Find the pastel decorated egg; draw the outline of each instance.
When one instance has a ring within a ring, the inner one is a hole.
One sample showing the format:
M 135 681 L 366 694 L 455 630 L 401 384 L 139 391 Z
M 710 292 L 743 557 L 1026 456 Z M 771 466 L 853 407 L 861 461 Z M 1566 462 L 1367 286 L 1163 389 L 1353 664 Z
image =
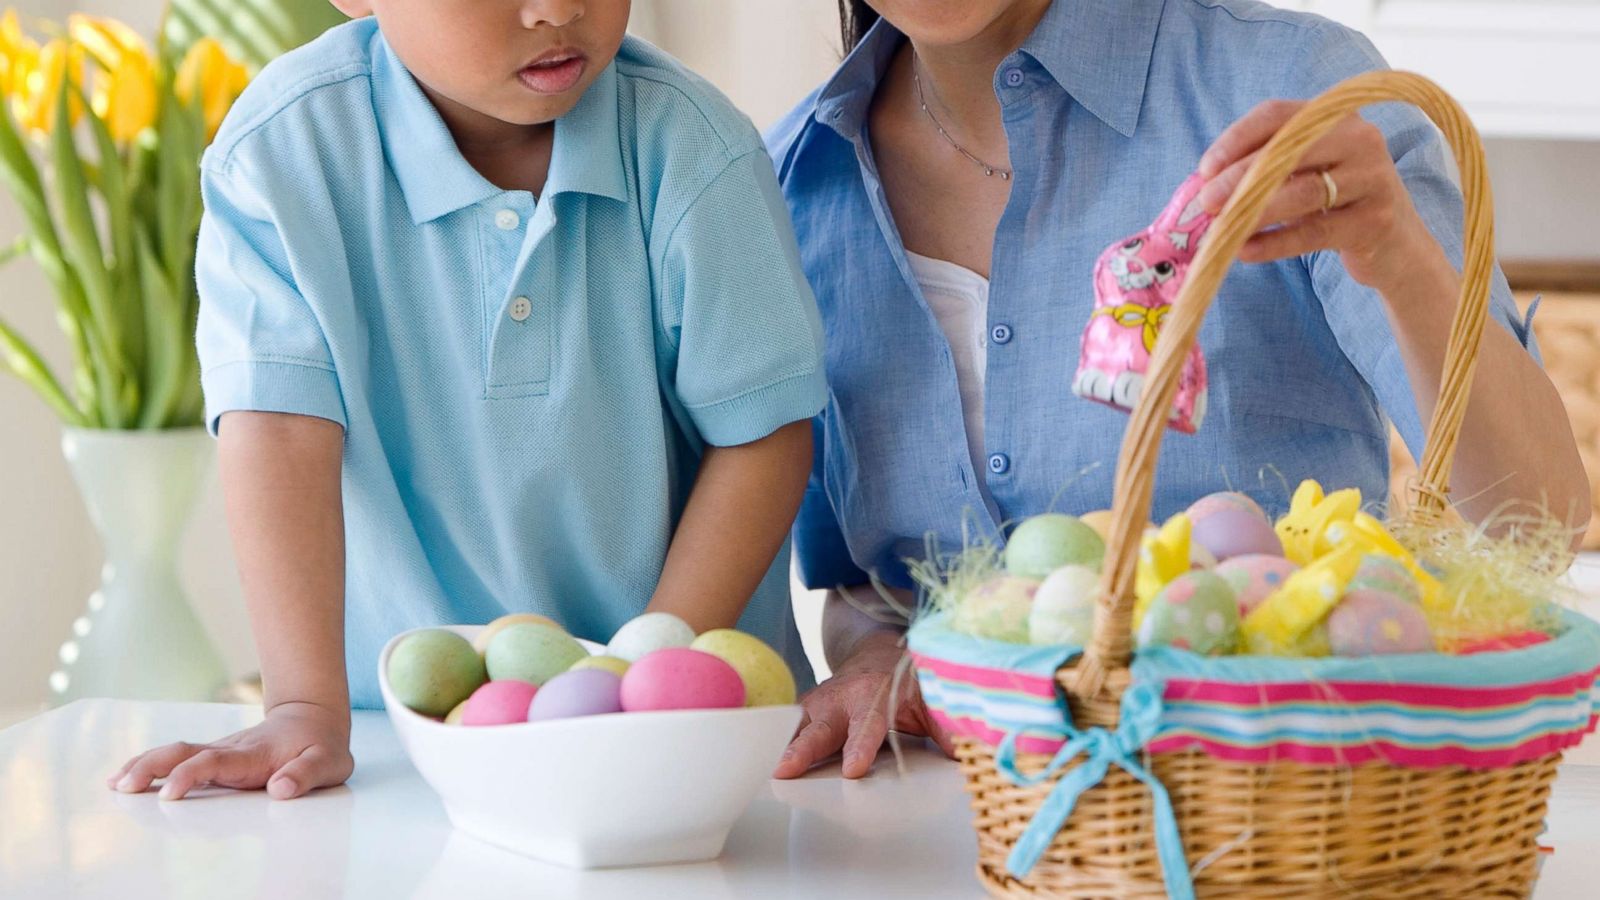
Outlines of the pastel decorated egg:
M 745 706 L 787 705 L 795 702 L 797 693 L 794 677 L 787 664 L 777 652 L 756 637 L 731 629 L 715 629 L 704 633 L 695 639 L 690 648 L 716 656 L 729 664 L 738 672 L 745 687 Z
M 1279 589 L 1287 578 L 1300 568 L 1281 556 L 1251 554 L 1233 557 L 1222 563 L 1216 568 L 1216 574 L 1223 578 L 1234 591 L 1241 617 L 1246 616 L 1270 595 Z
M 1405 564 L 1392 556 L 1376 553 L 1369 553 L 1363 556 L 1355 575 L 1347 586 L 1347 591 L 1362 590 L 1372 590 L 1400 597 L 1412 603 L 1421 603 L 1421 591 L 1417 581 Z
M 607 648 L 607 654 L 631 663 L 656 650 L 675 647 L 688 647 L 695 638 L 695 631 L 680 618 L 670 613 L 662 612 L 648 612 L 629 621 L 619 628 Z
M 1395 595 L 1368 589 L 1348 592 L 1327 617 L 1327 636 L 1332 653 L 1339 656 L 1361 656 L 1433 652 L 1435 645 L 1426 617 L 1419 606 Z
M 1226 510 L 1249 513 L 1267 522 L 1268 518 L 1257 502 L 1241 492 L 1225 491 L 1213 493 L 1201 498 L 1190 505 L 1186 511 L 1191 521 L 1197 522 L 1217 511 Z
M 625 674 L 629 666 L 628 661 L 617 657 L 603 654 L 598 654 L 580 659 L 570 667 L 569 671 L 588 669 L 595 669 L 608 671 L 620 677 Z
M 1272 526 L 1265 518 L 1252 511 L 1233 508 L 1223 508 L 1212 511 L 1201 517 L 1192 517 L 1191 541 L 1193 546 L 1203 547 L 1219 562 L 1243 555 L 1282 555 L 1282 544 Z
M 961 598 L 955 609 L 950 626 L 960 632 L 973 636 L 1026 644 L 1029 640 L 1029 619 L 1034 597 L 1040 585 L 1037 579 L 1002 574 L 989 579 L 971 590 Z
M 689 648 L 674 648 L 655 650 L 635 661 L 621 680 L 620 698 L 623 709 L 629 712 L 682 709 L 736 708 L 745 706 L 745 687 L 737 671 L 725 661 L 711 654 Z
M 507 627 L 517 624 L 540 624 L 561 630 L 561 626 L 553 620 L 545 616 L 533 613 L 513 613 L 495 619 L 482 629 L 473 640 L 473 644 L 480 654 L 485 652 L 494 637 Z
M 582 645 L 564 631 L 547 625 L 534 623 L 516 623 L 505 628 L 490 641 L 483 656 L 491 680 L 515 679 L 540 686 L 556 675 L 567 670 L 577 661 L 588 655 Z
M 1039 586 L 1035 594 L 1028 620 L 1029 642 L 1036 645 L 1063 644 L 1086 647 L 1093 633 L 1095 606 L 1099 591 L 1100 576 L 1095 570 L 1086 566 L 1064 566 L 1051 573 Z
M 1137 643 L 1140 648 L 1168 645 L 1206 655 L 1230 654 L 1237 646 L 1239 635 L 1239 619 L 1237 602 L 1227 582 L 1213 572 L 1195 571 L 1179 576 L 1156 594 L 1146 611 L 1137 633 Z
M 1107 538 L 1112 516 L 1112 510 L 1097 510 L 1085 514 L 1079 517 L 1080 521 L 1087 525 L 1099 535 L 1103 541 Z
M 427 629 L 409 634 L 396 644 L 389 656 L 386 672 L 390 688 L 401 704 L 421 714 L 438 718 L 445 716 L 457 705 L 469 697 L 486 679 L 484 661 L 467 639 L 453 632 L 442 629 Z
M 621 691 L 622 678 L 615 673 L 598 668 L 570 670 L 556 676 L 539 689 L 524 712 L 527 721 L 541 721 L 622 712 Z
M 487 726 L 519 723 L 527 721 L 529 705 L 535 698 L 540 688 L 527 682 L 513 679 L 491 681 L 479 687 L 466 702 L 459 723 L 465 726 Z
M 1098 568 L 1104 555 L 1104 540 L 1093 528 L 1071 515 L 1052 513 L 1030 517 L 1017 526 L 1007 541 L 1003 554 L 1005 569 L 1013 575 L 1039 579 L 1064 565 L 1085 565 Z
M 464 700 L 451 709 L 444 719 L 444 724 L 451 725 L 460 725 L 462 716 L 464 714 L 467 704 L 467 700 Z

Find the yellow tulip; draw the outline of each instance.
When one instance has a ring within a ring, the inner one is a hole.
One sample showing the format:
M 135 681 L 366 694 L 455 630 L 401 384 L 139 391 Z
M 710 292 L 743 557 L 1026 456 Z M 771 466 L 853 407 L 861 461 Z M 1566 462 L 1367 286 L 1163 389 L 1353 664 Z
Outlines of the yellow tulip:
M 91 58 L 107 69 L 114 68 L 120 57 L 127 53 L 134 52 L 149 53 L 144 41 L 131 27 L 117 20 L 80 14 L 73 14 L 68 16 L 68 32 L 71 38 L 86 49 Z
M 31 65 L 12 71 L 13 87 L 12 93 L 13 109 L 19 125 L 37 138 L 47 136 L 53 128 L 59 94 L 68 80 L 75 85 L 81 84 L 85 53 L 80 46 L 61 39 L 54 39 L 45 44 Z M 75 125 L 82 116 L 83 104 L 74 96 L 68 99 L 69 124 Z
M 23 32 L 15 9 L 7 9 L 0 21 L 0 99 L 11 97 L 15 90 L 20 90 L 25 73 L 37 64 L 39 45 Z
M 206 138 L 208 144 L 215 135 L 226 113 L 249 81 L 248 69 L 227 55 L 220 42 L 208 37 L 199 40 L 192 46 L 179 66 L 175 87 L 177 95 L 183 102 L 200 106 L 207 131 Z
M 130 143 L 143 131 L 153 125 L 157 112 L 157 75 L 155 62 L 144 40 L 128 26 L 116 20 L 75 14 L 68 17 L 68 30 L 73 40 L 85 50 L 98 66 L 91 102 L 95 115 L 104 121 L 114 140 L 120 143 Z

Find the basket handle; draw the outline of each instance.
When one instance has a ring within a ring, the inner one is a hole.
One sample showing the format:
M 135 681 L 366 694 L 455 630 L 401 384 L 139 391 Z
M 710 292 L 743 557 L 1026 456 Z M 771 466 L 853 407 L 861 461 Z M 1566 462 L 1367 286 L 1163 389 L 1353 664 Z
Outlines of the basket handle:
M 1425 453 L 1410 491 L 1413 515 L 1444 515 L 1450 470 L 1467 405 L 1487 313 L 1493 261 L 1492 199 L 1479 135 L 1460 106 L 1434 82 L 1410 72 L 1376 71 L 1349 78 L 1308 103 L 1268 142 L 1210 228 L 1160 332 L 1139 403 L 1132 414 L 1120 455 L 1093 637 L 1075 671 L 1075 692 L 1082 696 L 1098 695 L 1110 670 L 1127 667 L 1130 657 L 1134 575 L 1151 504 L 1157 458 L 1184 361 L 1215 293 L 1243 244 L 1254 233 L 1268 200 L 1289 177 L 1308 148 L 1354 112 L 1374 102 L 1403 101 L 1419 107 L 1439 126 L 1455 153 L 1465 201 L 1465 249 L 1460 299 L 1453 317 L 1439 396 L 1429 424 Z

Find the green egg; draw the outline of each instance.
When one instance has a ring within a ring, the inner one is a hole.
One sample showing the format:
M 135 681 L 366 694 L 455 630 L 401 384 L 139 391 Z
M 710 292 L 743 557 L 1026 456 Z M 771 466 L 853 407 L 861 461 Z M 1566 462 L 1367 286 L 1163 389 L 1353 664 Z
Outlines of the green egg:
M 956 630 L 973 636 L 1024 644 L 1029 642 L 1029 623 L 1034 597 L 1041 583 L 1035 579 L 1002 575 L 993 577 L 974 588 L 961 598 L 954 612 L 951 625 Z
M 486 680 L 484 662 L 467 638 L 442 629 L 431 629 L 408 634 L 391 651 L 387 665 L 389 688 L 403 705 L 419 713 L 437 718 L 445 716 Z
M 488 644 L 483 657 L 491 680 L 514 679 L 541 685 L 589 654 L 574 638 L 557 628 L 538 623 L 520 623 L 503 628 Z
M 1239 618 L 1236 598 L 1227 581 L 1210 571 L 1193 571 L 1177 577 L 1154 596 L 1136 634 L 1138 647 L 1169 645 L 1204 655 L 1219 655 L 1233 653 L 1239 642 Z
M 1421 603 L 1421 590 L 1409 569 L 1397 559 L 1379 554 L 1367 554 L 1362 557 L 1356 573 L 1346 588 L 1347 593 L 1360 590 L 1371 590 L 1393 595 L 1413 604 Z
M 1041 580 L 1062 566 L 1079 565 L 1098 570 L 1105 552 L 1104 541 L 1094 529 L 1075 516 L 1052 513 L 1032 517 L 1019 524 L 1008 539 L 1003 555 L 1004 566 L 1010 574 Z

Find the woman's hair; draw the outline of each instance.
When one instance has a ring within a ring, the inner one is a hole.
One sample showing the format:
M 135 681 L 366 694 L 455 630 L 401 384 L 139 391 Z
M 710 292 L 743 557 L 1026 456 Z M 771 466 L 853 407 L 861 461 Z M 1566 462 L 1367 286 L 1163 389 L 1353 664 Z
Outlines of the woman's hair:
M 879 18 L 879 14 L 864 0 L 839 0 L 842 45 L 845 54 L 850 53 Z

